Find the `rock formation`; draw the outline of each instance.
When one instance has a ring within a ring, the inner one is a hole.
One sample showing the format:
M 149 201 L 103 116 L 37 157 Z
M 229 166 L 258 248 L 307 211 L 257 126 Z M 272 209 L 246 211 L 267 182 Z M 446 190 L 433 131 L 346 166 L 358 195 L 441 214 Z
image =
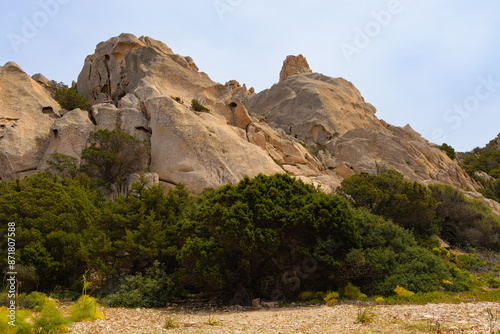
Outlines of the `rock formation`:
M 359 171 L 363 171 L 374 174 L 383 169 L 394 169 L 404 174 L 408 180 L 423 182 L 441 182 L 464 188 L 477 189 L 478 185 L 455 163 L 451 161 L 443 151 L 423 138 L 408 125 L 402 128 L 389 125 L 375 116 L 376 110 L 372 105 L 366 102 L 353 84 L 341 78 L 336 79 L 315 73 L 292 76 L 270 88 L 249 98 L 246 106 L 251 114 L 262 114 L 270 126 L 281 131 L 286 135 L 302 142 L 311 150 L 322 164 L 324 169 L 334 171 L 342 178 L 347 177 Z
M 308 73 L 313 73 L 309 66 L 307 62 L 306 58 L 301 55 L 297 56 L 289 55 L 284 61 L 282 69 L 280 73 L 280 77 L 279 82 L 285 81 L 288 77 L 301 74 Z
M 191 58 L 174 54 L 165 44 L 147 37 L 137 38 L 127 33 L 98 44 L 94 55 L 87 57 L 84 67 L 78 79 L 77 88 L 79 93 L 95 103 L 92 110 L 98 128 L 114 129 L 119 128 L 129 133 L 149 140 L 151 144 L 151 171 L 157 173 L 162 184 L 166 187 L 170 184 L 185 183 L 190 191 L 197 193 L 208 187 L 217 187 L 227 183 L 236 183 L 246 175 L 255 176 L 260 173 L 269 174 L 283 172 L 282 168 L 276 164 L 265 150 L 247 141 L 246 128 L 252 121 L 236 94 L 242 92 L 214 82 L 204 73 L 200 72 Z M 210 113 L 198 112 L 190 108 L 191 99 L 196 99 L 209 109 Z
M 42 161 L 45 152 L 50 142 L 50 130 L 55 120 L 60 117 L 59 111 L 60 106 L 43 87 L 27 75 L 17 64 L 10 62 L 0 68 L 0 179 L 6 180 L 24 176 L 36 170 Z
M 0 68 L 0 178 L 9 179 L 46 168 L 45 159 L 56 152 L 80 159 L 81 150 L 88 144 L 91 133 L 97 129 L 120 129 L 152 144 L 148 184 L 160 183 L 166 189 L 183 182 L 191 193 L 198 193 L 207 187 L 218 187 L 227 183 L 236 183 L 246 175 L 252 177 L 258 174 L 290 173 L 327 191 L 333 191 L 343 179 L 362 171 L 374 174 L 386 169 L 394 169 L 404 174 L 407 179 L 425 183 L 440 182 L 475 191 L 480 186 L 435 145 L 424 139 L 408 125 L 404 127 L 393 126 L 375 117 L 376 109 L 365 101 L 353 84 L 341 78 L 333 78 L 312 72 L 303 55 L 286 57 L 280 75 L 280 82 L 258 94 L 233 80 L 224 85 L 214 82 L 198 68 L 191 58 L 178 55 L 164 44 L 151 38 L 124 34 L 98 44 L 94 54 L 87 57 L 76 84 L 76 90 L 93 104 L 90 113 L 95 125 L 90 121 L 89 112 L 78 110 L 60 112 L 60 107 L 43 86 L 49 80 L 41 75 L 30 77 L 15 64 L 9 63 Z M 208 108 L 208 112 L 195 111 L 190 105 L 193 98 Z

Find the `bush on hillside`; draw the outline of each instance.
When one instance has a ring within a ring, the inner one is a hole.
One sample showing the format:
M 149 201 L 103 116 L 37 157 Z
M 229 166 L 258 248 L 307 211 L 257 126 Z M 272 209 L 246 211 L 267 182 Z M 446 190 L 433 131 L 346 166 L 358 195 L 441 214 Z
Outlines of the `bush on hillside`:
M 425 186 L 419 183 L 405 181 L 402 174 L 392 170 L 388 170 L 379 175 L 373 175 L 363 172 L 342 181 L 341 185 L 338 189 L 339 193 L 350 199 L 354 206 L 358 208 L 364 207 L 370 209 L 374 214 L 381 215 L 392 220 L 399 225 L 407 229 L 411 229 L 420 234 L 436 233 L 435 214 L 434 210 L 437 206 L 436 200 L 432 197 L 429 189 Z
M 379 295 L 388 296 L 392 294 L 396 285 L 404 286 L 413 291 L 421 291 L 426 292 L 439 290 L 443 279 L 451 279 L 451 275 L 444 262 L 430 251 L 418 245 L 413 235 L 395 224 L 378 216 L 371 214 L 366 211 L 360 210 L 355 213 L 354 218 L 361 236 L 361 247 L 353 249 L 347 255 L 340 269 L 340 276 L 360 287 L 362 291 L 370 295 Z
M 447 241 L 453 244 L 464 246 L 468 245 L 493 249 L 500 249 L 500 218 L 494 214 L 488 206 L 480 200 L 468 198 L 459 190 L 451 186 L 442 184 L 434 184 L 429 186 L 432 192 L 432 196 L 439 202 L 436 213 L 441 222 L 441 236 Z

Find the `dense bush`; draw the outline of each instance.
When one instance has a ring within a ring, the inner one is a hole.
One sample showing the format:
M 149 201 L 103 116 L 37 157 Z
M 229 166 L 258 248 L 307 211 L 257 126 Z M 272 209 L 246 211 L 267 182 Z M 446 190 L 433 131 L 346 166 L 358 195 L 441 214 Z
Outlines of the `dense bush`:
M 479 200 L 467 198 L 461 191 L 451 186 L 442 184 L 434 184 L 429 186 L 432 192 L 432 196 L 440 203 L 436 210 L 437 216 L 440 220 L 442 229 L 441 234 L 444 239 L 452 243 L 464 246 L 469 245 L 476 247 L 484 247 L 494 249 L 500 249 L 500 218 L 492 213 L 491 209 L 483 202 Z
M 180 295 L 182 292 L 175 284 L 171 278 L 160 265 L 157 263 L 149 268 L 144 275 L 140 273 L 126 277 L 117 283 L 113 291 L 105 298 L 103 302 L 108 305 L 114 307 L 163 307 L 175 297 Z
M 418 245 L 412 234 L 391 222 L 365 211 L 356 211 L 354 218 L 362 238 L 362 244 L 360 248 L 352 249 L 347 256 L 340 269 L 340 275 L 347 280 L 352 282 L 361 288 L 361 291 L 370 295 L 392 295 L 397 284 L 413 291 L 434 291 L 440 288 L 443 279 L 451 279 L 451 275 L 444 262 L 430 251 Z
M 300 293 L 297 286 L 288 283 L 300 281 L 294 268 L 301 265 L 311 257 L 319 259 L 318 268 L 308 275 L 318 290 L 326 290 L 326 278 L 336 269 L 349 249 L 359 245 L 360 238 L 352 218 L 353 213 L 346 201 L 340 197 L 327 195 L 306 184 L 287 175 L 278 174 L 273 176 L 260 175 L 253 179 L 246 177 L 237 185 L 227 185 L 205 194 L 202 205 L 196 217 L 197 223 L 190 228 L 189 236 L 177 256 L 181 269 L 183 282 L 189 286 L 214 292 L 226 292 L 226 298 L 233 296 L 233 303 L 248 304 L 253 296 L 271 297 L 273 289 L 277 289 L 290 296 Z
M 63 109 L 68 110 L 72 110 L 78 108 L 82 110 L 89 110 L 91 106 L 84 97 L 80 96 L 77 92 L 75 88 L 70 88 L 62 82 L 58 83 L 55 81 L 51 81 L 49 85 L 45 87 L 50 91 L 50 92 L 55 100 L 60 104 Z
M 37 288 L 33 282 L 40 277 L 38 288 L 42 290 L 51 289 L 58 285 L 70 287 L 85 270 L 86 266 L 80 254 L 80 246 L 83 241 L 81 231 L 92 228 L 93 222 L 98 213 L 97 205 L 102 201 L 102 194 L 94 189 L 90 181 L 84 177 L 62 180 L 55 176 L 40 173 L 21 180 L 0 183 L 0 232 L 2 236 L 0 240 L 2 249 L 6 249 L 7 222 L 16 222 L 16 236 L 17 262 L 25 267 L 34 268 L 33 272 L 26 271 L 22 278 L 33 284 L 26 284 L 26 289 Z M 0 269 L 6 268 L 6 257 L 1 257 L 0 262 Z
M 454 148 L 449 145 L 445 143 L 438 147 L 445 152 L 451 160 L 454 160 L 456 157 L 456 153 Z
M 410 229 L 422 234 L 426 234 L 436 232 L 435 217 L 434 211 L 437 206 L 436 200 L 432 197 L 429 189 L 425 186 L 419 183 L 405 181 L 403 175 L 395 171 L 390 170 L 378 175 L 372 175 L 363 172 L 343 180 L 338 192 L 350 199 L 355 207 L 364 207 L 369 209 L 374 213 L 391 219 L 400 226 Z

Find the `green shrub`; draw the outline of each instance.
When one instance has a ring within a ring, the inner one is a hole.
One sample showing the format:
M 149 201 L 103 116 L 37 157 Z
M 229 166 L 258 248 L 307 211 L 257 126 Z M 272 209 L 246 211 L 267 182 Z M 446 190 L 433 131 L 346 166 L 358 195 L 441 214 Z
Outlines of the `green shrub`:
M 11 326 L 13 325 L 8 323 L 12 321 L 8 316 L 11 312 L 5 307 L 0 307 L 0 333 L 13 334 L 29 334 L 33 333 L 33 327 L 27 320 L 27 318 L 31 317 L 32 313 L 28 311 L 22 310 L 16 310 L 15 315 L 15 326 Z
M 124 278 L 116 285 L 112 293 L 104 298 L 103 303 L 112 307 L 135 307 L 154 308 L 163 307 L 175 297 L 181 293 L 170 277 L 160 265 L 157 264 L 147 270 L 145 274 L 139 273 Z
M 89 321 L 104 318 L 104 316 L 97 308 L 99 305 L 96 299 L 87 295 L 82 295 L 72 307 L 71 310 L 70 320 L 76 322 L 85 321 Z
M 340 293 L 332 291 L 334 292 L 329 292 L 324 298 L 324 299 L 328 306 L 333 306 L 337 301 L 339 297 L 339 294 Z
M 298 296 L 297 299 L 300 301 L 308 302 L 319 301 L 323 300 L 326 295 L 324 292 L 305 291 L 301 291 Z
M 401 298 L 408 298 L 414 295 L 415 295 L 415 293 L 411 291 L 405 289 L 405 288 L 398 286 L 395 287 L 394 291 L 400 299 Z
M 345 287 L 343 291 L 342 297 L 347 298 L 351 300 L 360 300 L 367 297 L 368 296 L 362 293 L 361 293 L 360 289 L 349 282 Z
M 90 147 L 85 148 L 82 152 L 82 158 L 85 162 L 82 166 L 82 170 L 90 176 L 110 183 L 123 182 L 130 174 L 145 171 L 149 160 L 150 148 L 146 141 L 141 141 L 137 137 L 129 135 L 121 130 L 114 130 L 100 129 L 92 134 Z
M 442 184 L 434 184 L 429 186 L 432 192 L 432 196 L 440 203 L 436 209 L 437 218 L 441 221 L 441 235 L 443 239 L 455 245 L 479 247 L 494 249 L 500 249 L 500 218 L 494 214 L 488 206 L 480 200 L 467 198 L 461 191 L 451 186 Z
M 445 152 L 451 160 L 455 160 L 456 156 L 456 152 L 455 152 L 454 148 L 449 145 L 445 143 L 438 147 Z
M 47 299 L 44 304 L 40 313 L 34 320 L 35 333 L 45 334 L 58 333 L 63 333 L 68 332 L 68 327 L 66 326 L 70 324 L 70 321 L 66 320 L 61 312 L 57 307 L 56 302 L 50 299 Z
M 434 224 L 436 215 L 434 211 L 437 206 L 437 201 L 432 197 L 429 189 L 425 186 L 419 183 L 405 181 L 403 175 L 393 170 L 383 172 L 379 175 L 372 175 L 362 172 L 342 181 L 341 186 L 337 191 L 341 194 L 350 199 L 355 207 L 360 208 L 364 207 L 369 209 L 374 213 L 393 220 L 396 224 L 424 235 L 431 233 L 435 233 L 435 226 Z
M 208 112 L 211 110 L 204 106 L 196 99 L 192 99 L 191 104 L 193 110 L 200 112 Z
M 274 289 L 279 289 L 290 299 L 295 299 L 300 290 L 292 268 L 298 264 L 309 264 L 308 259 L 317 259 L 313 266 L 317 263 L 318 267 L 311 271 L 307 268 L 309 285 L 306 281 L 300 288 L 306 289 L 312 287 L 317 290 L 328 290 L 328 281 L 323 279 L 333 274 L 348 250 L 359 245 L 360 238 L 352 218 L 352 212 L 346 200 L 336 195 L 328 195 L 288 175 L 278 174 L 272 176 L 260 175 L 253 179 L 246 177 L 236 185 L 228 185 L 205 193 L 201 206 L 195 219 L 198 223 L 193 225 L 186 232 L 186 241 L 176 256 L 183 269 L 179 270 L 185 285 L 217 293 L 237 304 L 250 304 L 254 293 L 264 298 L 275 299 L 271 294 Z M 274 284 L 263 285 L 263 280 L 272 281 Z M 236 300 L 231 298 L 244 298 Z
M 68 110 L 72 110 L 78 108 L 82 110 L 90 110 L 91 105 L 84 97 L 80 96 L 74 88 L 70 88 L 62 82 L 58 83 L 55 81 L 51 81 L 49 85 L 45 87 L 50 91 L 50 92 L 55 100 L 60 104 L 63 109 Z
M 18 300 L 20 306 L 26 309 L 32 309 L 37 312 L 39 312 L 48 298 L 48 296 L 44 293 L 34 291 L 27 295 L 23 293 L 19 295 Z
M 387 296 L 392 295 L 395 285 L 403 285 L 414 291 L 434 291 L 440 288 L 443 279 L 449 279 L 451 275 L 446 265 L 442 259 L 428 250 L 418 245 L 413 235 L 407 231 L 391 222 L 363 210 L 355 212 L 354 218 L 362 238 L 362 247 L 351 250 L 342 264 L 339 271 L 340 276 L 358 286 L 369 295 L 378 295 Z

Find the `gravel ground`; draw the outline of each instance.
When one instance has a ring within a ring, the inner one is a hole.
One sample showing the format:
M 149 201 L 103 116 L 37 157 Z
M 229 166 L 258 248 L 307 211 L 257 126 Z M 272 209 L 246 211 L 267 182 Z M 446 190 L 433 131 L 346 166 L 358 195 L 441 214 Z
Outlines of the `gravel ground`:
M 71 333 L 215 333 L 245 334 L 252 333 L 392 333 L 491 333 L 490 329 L 500 330 L 500 303 L 481 302 L 481 303 L 408 305 L 379 305 L 368 308 L 367 314 L 372 314 L 371 321 L 364 323 L 357 323 L 358 312 L 364 311 L 367 307 L 351 305 L 301 307 L 245 309 L 234 307 L 218 310 L 213 318 L 216 323 L 212 325 L 207 324 L 211 313 L 206 310 L 200 311 L 153 309 L 99 308 L 107 318 L 90 322 L 75 323 L 70 328 Z M 178 327 L 167 329 L 163 328 L 167 319 L 174 319 Z M 492 311 L 492 317 L 488 311 Z

